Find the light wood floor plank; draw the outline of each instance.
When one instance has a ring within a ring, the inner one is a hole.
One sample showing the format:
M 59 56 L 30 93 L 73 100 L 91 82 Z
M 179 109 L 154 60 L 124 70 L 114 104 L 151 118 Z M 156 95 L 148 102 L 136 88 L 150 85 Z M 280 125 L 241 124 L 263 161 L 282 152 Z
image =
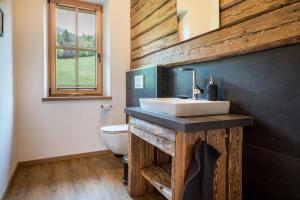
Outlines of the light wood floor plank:
M 127 193 L 127 188 L 123 185 L 121 180 L 123 175 L 122 160 L 111 155 L 97 155 L 99 156 L 94 156 L 54 162 L 34 165 L 30 166 L 21 166 L 16 173 L 15 177 L 12 181 L 4 200 L 132 200 Z M 134 200 L 165 200 L 158 192 L 152 194 L 148 194 L 134 198 Z

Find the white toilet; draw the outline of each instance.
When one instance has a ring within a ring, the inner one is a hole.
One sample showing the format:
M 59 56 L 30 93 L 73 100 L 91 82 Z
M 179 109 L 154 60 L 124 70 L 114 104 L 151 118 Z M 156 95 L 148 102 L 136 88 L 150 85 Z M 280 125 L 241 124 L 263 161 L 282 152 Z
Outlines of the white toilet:
M 101 135 L 104 142 L 108 149 L 112 151 L 114 154 L 119 155 L 127 155 L 128 153 L 128 125 L 126 124 L 122 124 L 124 125 L 116 125 L 106 126 L 101 128 Z

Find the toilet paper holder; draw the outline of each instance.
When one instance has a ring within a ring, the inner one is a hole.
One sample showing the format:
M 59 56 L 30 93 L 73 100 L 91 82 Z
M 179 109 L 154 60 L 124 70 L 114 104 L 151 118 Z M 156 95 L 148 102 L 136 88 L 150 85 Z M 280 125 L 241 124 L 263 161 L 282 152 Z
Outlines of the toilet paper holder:
M 102 110 L 105 111 L 109 111 L 112 107 L 112 105 L 108 104 L 102 104 L 101 107 Z

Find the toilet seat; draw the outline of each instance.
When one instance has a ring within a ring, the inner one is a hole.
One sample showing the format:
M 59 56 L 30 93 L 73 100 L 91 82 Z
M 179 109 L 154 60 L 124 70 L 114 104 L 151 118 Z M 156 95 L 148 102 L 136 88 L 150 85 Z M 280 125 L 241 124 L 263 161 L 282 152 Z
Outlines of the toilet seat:
M 101 130 L 102 133 L 111 134 L 126 133 L 129 131 L 128 124 L 123 124 L 121 125 L 114 125 L 102 127 Z

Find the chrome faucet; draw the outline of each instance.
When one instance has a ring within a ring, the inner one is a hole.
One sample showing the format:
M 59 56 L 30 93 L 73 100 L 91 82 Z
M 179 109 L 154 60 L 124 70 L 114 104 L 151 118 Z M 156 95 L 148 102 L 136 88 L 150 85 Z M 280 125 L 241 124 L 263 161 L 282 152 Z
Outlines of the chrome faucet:
M 196 80 L 196 70 L 191 68 L 179 68 L 179 70 L 184 71 L 192 71 L 192 79 L 193 83 L 192 88 L 192 99 L 195 100 L 197 99 L 197 95 L 200 94 L 202 94 L 200 95 L 204 94 L 204 89 L 203 89 L 198 86 L 197 87 Z

